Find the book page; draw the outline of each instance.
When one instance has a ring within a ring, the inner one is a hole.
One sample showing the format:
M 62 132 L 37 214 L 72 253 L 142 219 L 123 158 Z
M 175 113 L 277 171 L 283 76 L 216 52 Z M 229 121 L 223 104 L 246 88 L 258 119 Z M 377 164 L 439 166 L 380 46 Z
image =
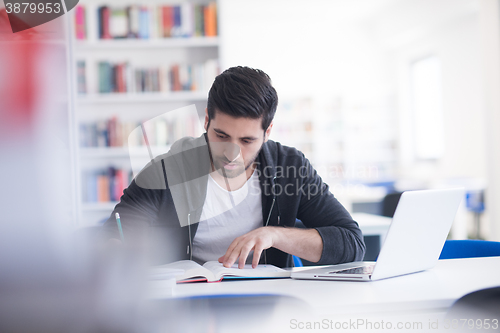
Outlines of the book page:
M 267 277 L 271 278 L 278 277 L 290 277 L 290 271 L 284 270 L 273 265 L 259 265 L 254 269 L 250 263 L 246 265 L 241 269 L 238 268 L 238 264 L 234 264 L 231 268 L 227 268 L 223 266 L 223 264 L 216 261 L 209 261 L 202 266 L 210 270 L 214 275 L 215 279 L 219 280 L 225 276 L 234 276 L 243 277 L 260 278 Z
M 193 261 L 189 260 L 183 260 L 159 266 L 163 268 L 180 269 L 184 270 L 184 274 L 176 276 L 177 281 L 189 279 L 196 277 L 203 277 L 210 281 L 214 281 L 214 276 L 212 272 L 206 268 L 203 267 L 197 263 Z

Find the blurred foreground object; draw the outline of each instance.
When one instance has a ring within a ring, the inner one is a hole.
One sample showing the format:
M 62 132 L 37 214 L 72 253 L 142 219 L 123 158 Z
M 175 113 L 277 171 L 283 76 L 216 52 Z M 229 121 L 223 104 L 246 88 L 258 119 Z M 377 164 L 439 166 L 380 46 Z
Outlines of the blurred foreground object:
M 0 9 L 0 180 L 2 187 L 0 200 L 0 332 L 123 332 L 136 331 L 134 313 L 140 297 L 141 276 L 140 255 L 124 251 L 101 252 L 84 242 L 76 242 L 72 213 L 71 136 L 69 130 L 69 94 L 67 90 L 67 47 L 64 40 L 64 20 L 58 19 L 40 27 L 13 34 L 10 28 L 5 9 Z
M 472 292 L 462 297 L 455 302 L 448 311 L 446 318 L 452 329 L 459 332 L 480 332 L 484 330 L 489 330 L 490 328 L 494 331 L 498 330 L 500 323 L 500 287 L 493 287 Z

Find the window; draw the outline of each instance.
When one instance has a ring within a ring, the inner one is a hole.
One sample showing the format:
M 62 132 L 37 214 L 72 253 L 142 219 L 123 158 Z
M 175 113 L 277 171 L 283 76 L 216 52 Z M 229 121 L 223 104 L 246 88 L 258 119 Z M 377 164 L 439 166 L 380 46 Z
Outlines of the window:
M 439 159 L 443 155 L 445 147 L 444 140 L 444 126 L 442 102 L 441 69 L 439 58 L 433 55 L 417 60 L 410 65 L 411 95 L 412 108 L 413 138 L 414 150 L 416 159 L 421 160 L 434 160 Z

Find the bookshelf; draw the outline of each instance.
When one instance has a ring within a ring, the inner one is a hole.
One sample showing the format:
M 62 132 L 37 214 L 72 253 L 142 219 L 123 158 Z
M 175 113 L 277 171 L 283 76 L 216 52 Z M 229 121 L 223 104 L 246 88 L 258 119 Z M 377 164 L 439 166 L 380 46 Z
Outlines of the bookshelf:
M 96 158 L 96 159 L 109 157 L 118 158 L 127 158 L 131 156 L 141 158 L 148 158 L 148 153 L 143 149 L 138 148 L 112 147 L 92 147 L 88 148 L 80 148 L 80 157 L 88 159 Z M 151 148 L 153 152 L 157 152 L 161 153 L 161 151 L 170 148 L 167 146 L 153 146 Z
M 204 113 L 209 88 L 219 70 L 219 39 L 217 30 L 217 5 L 215 1 L 207 0 L 148 1 L 88 0 L 81 1 L 72 14 L 71 25 L 71 58 L 74 68 L 73 87 L 74 93 L 75 133 L 78 141 L 76 150 L 78 225 L 83 226 L 95 225 L 108 217 L 118 200 L 117 196 L 129 183 L 138 170 L 149 162 L 150 156 L 144 140 L 139 139 L 129 148 L 129 137 L 142 123 L 146 124 L 157 118 L 152 130 L 151 147 L 154 155 L 166 152 L 175 138 L 187 135 L 198 136 L 193 123 L 198 122 Z M 197 114 L 184 117 L 172 111 L 195 104 Z
M 318 108 L 317 117 L 322 121 L 315 121 L 317 139 L 315 145 L 315 165 L 326 183 L 330 185 L 332 191 L 345 207 L 352 212 L 356 203 L 365 203 L 380 202 L 385 195 L 387 190 L 384 186 L 393 182 L 397 174 L 397 124 L 395 104 L 395 98 L 390 95 L 371 99 L 353 101 L 339 96 L 326 101 Z
M 194 48 L 199 47 L 217 47 L 219 43 L 219 39 L 216 37 L 192 37 L 190 38 L 175 38 L 167 39 L 145 40 L 131 40 L 127 39 L 123 40 L 111 40 L 85 41 L 77 40 L 75 46 L 76 50 L 80 51 L 95 50 L 124 49 L 137 48 L 160 49 L 166 49 L 174 47 Z
M 105 104 L 128 103 L 149 103 L 166 102 L 164 103 L 173 102 L 181 102 L 185 101 L 200 102 L 206 100 L 207 96 L 204 92 L 177 92 L 175 93 L 129 93 L 99 94 L 87 94 L 78 96 L 78 102 L 81 104 Z
M 337 96 L 322 99 L 304 96 L 283 96 L 280 100 L 273 127 L 272 139 L 301 150 L 311 162 L 323 179 L 330 187 L 335 195 L 349 208 L 352 202 L 363 201 L 373 193 L 377 200 L 381 199 L 378 189 L 372 192 L 366 185 L 374 186 L 378 184 L 393 181 L 396 175 L 397 155 L 397 143 L 396 122 L 394 100 L 391 96 L 359 102 L 350 101 Z

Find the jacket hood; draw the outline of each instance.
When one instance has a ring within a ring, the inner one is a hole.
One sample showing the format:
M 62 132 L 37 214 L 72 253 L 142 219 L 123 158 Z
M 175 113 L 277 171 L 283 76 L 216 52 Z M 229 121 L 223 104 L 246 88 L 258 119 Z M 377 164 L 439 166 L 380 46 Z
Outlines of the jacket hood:
M 155 190 L 164 190 L 168 188 L 170 190 L 181 226 L 192 224 L 199 222 L 194 213 L 202 209 L 206 194 L 206 185 L 211 164 L 208 145 L 204 134 L 198 138 L 186 137 L 175 142 L 167 153 L 157 156 L 150 162 L 146 166 L 136 177 L 136 182 L 141 188 Z

